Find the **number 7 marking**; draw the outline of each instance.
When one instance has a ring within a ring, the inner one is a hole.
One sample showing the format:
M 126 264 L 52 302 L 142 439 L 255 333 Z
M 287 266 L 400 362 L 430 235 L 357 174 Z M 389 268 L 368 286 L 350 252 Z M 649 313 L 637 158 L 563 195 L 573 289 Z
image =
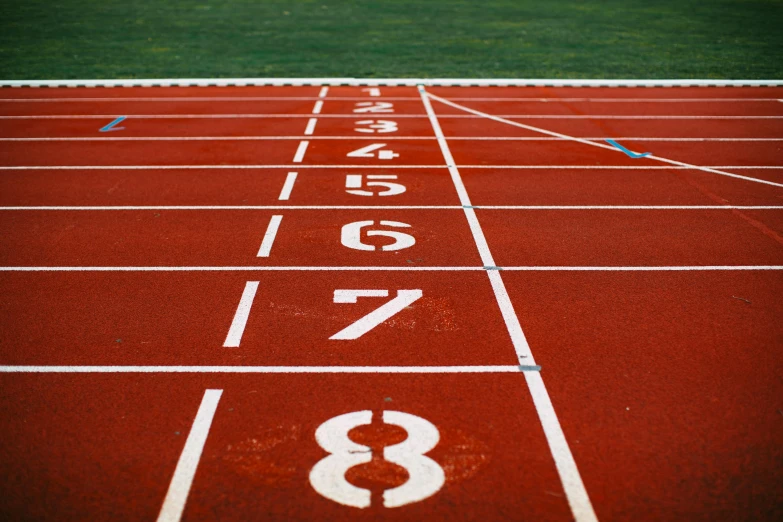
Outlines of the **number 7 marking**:
M 412 289 L 410 290 L 398 290 L 396 297 L 364 316 L 329 338 L 331 340 L 355 340 L 398 313 L 423 296 L 422 289 Z M 339 289 L 334 291 L 334 303 L 356 303 L 358 297 L 388 297 L 389 290 L 347 290 Z

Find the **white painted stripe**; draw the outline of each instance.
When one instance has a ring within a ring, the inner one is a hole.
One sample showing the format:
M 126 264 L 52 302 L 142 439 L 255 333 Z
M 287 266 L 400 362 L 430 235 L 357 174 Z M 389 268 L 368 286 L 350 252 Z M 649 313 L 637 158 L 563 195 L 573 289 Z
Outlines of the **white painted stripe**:
M 0 166 L 0 170 L 178 170 L 201 169 L 293 169 L 360 169 L 367 170 L 368 165 L 313 165 L 285 164 L 281 165 L 269 164 L 228 165 L 220 164 L 210 165 L 127 165 L 123 166 L 111 165 L 97 165 L 5 166 Z M 783 169 L 782 165 L 698 166 L 690 166 L 686 164 L 669 166 L 651 165 L 638 166 L 628 165 L 609 165 L 605 166 L 589 165 L 456 165 L 461 169 L 570 169 L 593 170 L 701 170 L 706 168 L 719 169 L 771 170 Z M 446 169 L 445 165 L 383 165 L 376 168 L 387 169 Z
M 609 98 L 577 97 L 567 98 L 499 97 L 450 97 L 451 100 L 460 101 L 501 102 L 534 102 L 555 103 L 559 102 L 574 103 L 639 103 L 704 103 L 727 102 L 770 102 L 777 100 L 774 98 L 724 98 L 720 97 L 704 98 L 627 98 L 623 97 Z
M 241 341 L 259 284 L 259 281 L 247 281 L 228 332 L 227 336 L 222 347 L 232 348 L 240 346 Z
M 575 461 L 556 414 L 540 373 L 525 372 L 525 377 L 543 428 L 568 500 L 575 520 L 579 522 L 583 521 L 597 522 L 597 517 L 593 509 L 584 484 L 577 469 Z
M 289 172 L 286 177 L 283 187 L 279 196 L 277 200 L 285 201 L 289 200 L 292 191 L 298 174 L 297 172 Z M 278 206 L 278 208 L 290 208 L 283 206 Z
M 217 96 L 213 97 L 193 96 L 171 96 L 169 97 L 70 97 L 48 98 L 0 98 L 0 103 L 47 103 L 80 102 L 96 103 L 105 102 L 231 102 L 266 101 L 316 101 L 320 97 L 310 96 Z M 555 103 L 559 102 L 576 103 L 584 102 L 597 103 L 705 103 L 727 102 L 778 102 L 782 100 L 774 98 L 725 98 L 721 97 L 707 98 L 593 98 L 589 97 L 575 98 L 517 97 L 479 97 L 449 97 L 454 101 Z M 383 101 L 393 101 L 420 100 L 419 96 L 382 96 Z M 367 97 L 353 97 L 333 96 L 329 99 L 336 101 L 366 101 Z
M 283 217 L 282 215 L 273 215 L 271 218 L 263 238 L 258 252 L 256 257 L 269 257 L 273 245 L 281 222 Z
M 322 86 L 319 92 L 318 97 L 320 98 L 324 98 L 327 96 L 329 89 L 329 87 L 327 86 Z
M 434 95 L 428 94 L 426 95 L 432 98 L 452 107 L 463 110 L 475 115 L 481 115 L 489 119 L 528 130 L 585 144 L 619 153 L 625 154 L 611 145 L 587 140 L 516 122 L 471 109 Z M 657 161 L 679 166 L 683 166 L 720 175 L 773 186 L 783 187 L 783 183 L 777 183 L 752 177 L 744 176 L 710 168 L 686 163 L 654 155 L 648 155 L 645 159 Z
M 303 139 L 300 143 L 293 159 L 293 163 L 301 163 L 305 155 L 307 148 L 309 144 L 309 141 L 304 141 Z
M 570 507 L 576 522 L 598 522 L 575 461 L 571 453 L 548 395 L 539 374 L 538 380 L 527 379 L 528 386 L 534 399 L 534 403 L 553 457 Z M 518 359 L 523 365 L 536 365 L 533 356 L 500 274 L 499 270 L 488 270 L 488 275 L 498 304 Z M 470 201 L 459 172 L 455 165 L 447 142 L 423 86 L 419 86 L 420 95 L 449 170 L 462 205 L 469 206 Z M 495 265 L 484 235 L 473 208 L 465 208 L 465 213 L 483 264 L 489 266 Z
M 0 266 L 0 272 L 203 272 L 223 272 L 246 271 L 250 272 L 279 271 L 382 271 L 481 271 L 498 269 L 505 271 L 671 271 L 752 271 L 783 270 L 783 265 L 694 265 L 672 266 L 509 266 L 493 267 L 471 266 L 295 266 L 290 266 Z
M 323 106 L 324 101 L 319 100 L 315 102 L 312 112 L 312 114 L 320 114 Z
M 220 78 L 118 79 L 32 80 L 10 80 L 0 81 L 0 87 L 108 87 L 205 86 L 319 86 L 326 85 L 371 86 L 510 86 L 593 87 L 694 87 L 698 86 L 737 87 L 783 86 L 783 80 L 742 80 L 686 79 L 490 79 L 460 78 L 353 78 L 332 77 L 328 78 Z
M 18 365 L 10 366 L 0 366 L 0 373 L 228 373 L 291 374 L 349 374 L 353 373 L 364 374 L 439 374 L 462 373 L 513 373 L 525 371 L 523 367 L 511 365 L 467 366 L 22 366 Z
M 223 390 L 209 389 L 206 390 L 182 452 L 177 464 L 157 521 L 162 522 L 177 522 L 181 519 L 187 499 L 220 398 Z
M 535 114 L 502 114 L 495 117 L 510 119 L 539 119 L 588 120 L 770 120 L 783 119 L 783 115 L 613 115 Z M 138 114 L 128 113 L 127 116 L 136 119 L 258 119 L 275 118 L 286 119 L 309 118 L 311 114 L 249 113 L 234 114 L 230 113 L 208 114 Z M 60 114 L 49 115 L 0 115 L 0 120 L 46 120 L 69 119 L 104 119 L 117 117 L 112 115 L 78 114 L 74 115 Z M 446 114 L 439 117 L 441 119 L 475 119 L 483 117 L 473 114 Z M 357 118 L 357 114 L 319 114 L 320 118 Z M 426 115 L 410 114 L 394 114 L 395 119 L 405 119 L 426 118 Z
M 138 141 L 142 142 L 149 141 L 266 141 L 301 140 L 301 136 L 171 136 L 127 137 L 108 136 L 110 137 L 46 137 L 0 138 L 0 142 L 81 142 L 126 141 L 131 142 Z M 783 138 L 689 138 L 667 137 L 611 137 L 617 141 L 672 142 L 781 142 Z M 448 140 L 471 141 L 529 141 L 533 142 L 548 141 L 566 141 L 562 138 L 550 137 L 486 136 L 455 136 Z M 312 136 L 309 140 L 378 140 L 378 136 Z M 437 137 L 427 136 L 384 136 L 384 140 L 436 141 Z M 606 138 L 587 137 L 583 140 L 604 142 Z M 310 122 L 318 121 L 312 118 L 308 123 L 305 134 L 312 133 Z
M 179 206 L 173 205 L 151 206 L 14 206 L 0 207 L 0 211 L 78 211 L 171 210 L 461 210 L 465 207 L 459 205 L 353 205 L 243 205 Z M 488 210 L 782 210 L 783 205 L 490 205 L 474 205 L 473 209 Z M 289 197 L 297 172 L 290 172 L 287 178 L 279 199 L 284 200 Z
M 313 134 L 315 127 L 317 123 L 317 119 L 315 118 L 310 118 L 308 121 L 304 134 L 309 136 Z

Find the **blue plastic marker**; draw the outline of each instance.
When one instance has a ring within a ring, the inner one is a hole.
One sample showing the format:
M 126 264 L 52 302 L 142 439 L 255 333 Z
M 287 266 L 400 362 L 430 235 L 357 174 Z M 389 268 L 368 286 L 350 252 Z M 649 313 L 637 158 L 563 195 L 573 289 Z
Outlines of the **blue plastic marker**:
M 627 155 L 632 158 L 639 158 L 647 156 L 652 153 L 647 152 L 639 154 L 640 153 L 635 153 L 629 150 L 613 140 L 609 139 L 605 139 L 605 141 L 623 152 Z
M 114 127 L 121 122 L 125 119 L 126 119 L 126 116 L 122 116 L 117 118 L 113 121 L 99 130 L 101 132 L 107 132 L 124 129 L 124 127 Z

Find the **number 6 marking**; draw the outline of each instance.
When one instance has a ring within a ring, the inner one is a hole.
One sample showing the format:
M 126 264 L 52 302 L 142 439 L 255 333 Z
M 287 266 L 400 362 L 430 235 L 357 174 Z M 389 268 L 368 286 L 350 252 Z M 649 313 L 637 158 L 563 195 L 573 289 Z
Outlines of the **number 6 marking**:
M 370 462 L 372 458 L 372 449 L 348 439 L 348 432 L 357 426 L 371 424 L 372 411 L 360 411 L 337 416 L 320 425 L 315 434 L 317 443 L 330 454 L 315 465 L 309 474 L 310 483 L 318 494 L 344 505 L 365 509 L 371 505 L 371 491 L 348 484 L 344 474 L 352 467 Z M 439 443 L 439 432 L 433 424 L 418 416 L 396 411 L 383 411 L 383 422 L 403 427 L 408 433 L 407 439 L 401 443 L 384 448 L 383 459 L 401 466 L 408 472 L 409 478 L 405 484 L 383 492 L 384 507 L 393 508 L 420 501 L 431 496 L 441 489 L 445 482 L 445 473 L 439 464 L 425 455 Z
M 360 337 L 395 315 L 423 296 L 421 288 L 412 290 L 398 290 L 396 297 L 364 316 L 329 338 L 331 340 L 353 340 Z M 390 294 L 388 290 L 352 290 L 336 289 L 334 293 L 334 303 L 356 303 L 358 297 L 386 297 Z

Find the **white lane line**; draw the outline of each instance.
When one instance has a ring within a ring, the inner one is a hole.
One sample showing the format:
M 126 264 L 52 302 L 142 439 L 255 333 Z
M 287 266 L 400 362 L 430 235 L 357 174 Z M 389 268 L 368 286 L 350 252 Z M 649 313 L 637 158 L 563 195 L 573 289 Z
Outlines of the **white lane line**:
M 503 114 L 495 117 L 518 119 L 552 119 L 575 120 L 768 120 L 783 119 L 783 116 L 743 115 L 566 115 L 544 114 Z M 128 113 L 127 116 L 136 119 L 262 119 L 266 118 L 283 119 L 309 118 L 311 114 L 249 113 L 233 114 L 229 113 L 213 114 L 136 114 Z M 0 115 L 0 120 L 23 120 L 80 119 L 98 119 L 115 118 L 117 115 L 77 114 L 79 115 L 53 114 L 49 115 Z M 448 114 L 438 117 L 442 119 L 474 119 L 484 117 L 471 114 Z M 356 118 L 356 114 L 319 114 L 325 118 Z M 410 114 L 394 114 L 395 119 L 404 118 L 412 119 L 421 118 L 426 118 L 426 115 Z
M 317 123 L 317 119 L 315 118 L 310 118 L 308 121 L 304 134 L 310 136 L 312 135 L 315 129 L 315 127 Z
M 173 205 L 151 206 L 14 206 L 0 207 L 0 211 L 87 211 L 160 210 L 461 210 L 465 207 L 459 205 L 332 205 L 239 205 L 181 206 Z M 474 205 L 473 209 L 486 210 L 782 210 L 783 205 L 570 205 Z M 287 200 L 296 178 L 297 172 L 289 172 L 278 200 Z
M 323 107 L 323 103 L 325 103 L 321 100 L 319 100 L 315 102 L 312 112 L 312 114 L 320 114 Z
M 539 380 L 526 379 L 541 423 L 572 513 L 577 522 L 598 522 L 575 461 L 563 433 L 549 396 L 539 375 Z M 465 209 L 465 214 L 482 261 L 487 267 L 495 265 L 484 235 L 463 183 L 458 169 L 455 165 L 449 147 L 424 87 L 420 85 L 418 89 L 429 119 L 439 144 L 461 202 Z M 499 307 L 519 360 L 523 365 L 536 365 L 533 356 L 500 274 L 499 270 L 488 270 L 488 275 Z
M 610 145 L 583 139 L 512 121 L 500 117 L 494 116 L 459 105 L 437 96 L 427 93 L 427 96 L 459 110 L 463 110 L 475 115 L 480 115 L 492 120 L 544 134 L 581 143 L 600 148 L 622 153 L 621 151 Z M 699 166 L 653 155 L 648 155 L 647 159 L 658 161 L 678 166 L 682 166 L 716 174 L 774 186 L 783 187 L 783 183 L 777 183 L 760 179 L 731 173 L 707 167 Z
M 576 465 L 574 458 L 556 414 L 551 400 L 540 373 L 524 372 L 525 378 L 552 454 L 559 475 L 563 484 L 575 521 L 580 522 L 597 522 L 597 518 Z
M 264 141 L 301 140 L 301 136 L 156 136 L 128 137 L 109 136 L 105 137 L 32 137 L 6 138 L 0 137 L 0 142 L 63 142 L 146 141 Z M 617 141 L 670 142 L 781 142 L 783 138 L 710 138 L 690 137 L 686 138 L 672 137 L 608 137 Z M 533 142 L 550 141 L 564 141 L 564 138 L 535 136 L 453 136 L 448 140 L 471 141 L 529 141 Z M 310 140 L 378 140 L 378 136 L 311 136 Z M 384 140 L 418 140 L 436 141 L 437 137 L 427 136 L 384 136 Z M 308 122 L 305 134 L 312 135 L 317 119 L 311 118 Z M 602 142 L 608 138 L 584 137 L 585 140 Z
M 280 194 L 277 200 L 285 201 L 289 200 L 292 191 L 298 174 L 297 172 L 289 172 L 286 177 L 285 181 Z M 278 208 L 290 208 L 292 207 L 280 206 L 275 207 Z
M 675 265 L 671 266 L 503 266 L 499 267 L 469 266 L 0 266 L 0 272 L 227 272 L 244 271 L 253 272 L 276 271 L 433 271 L 490 271 L 494 270 L 509 271 L 616 271 L 620 272 L 633 271 L 772 271 L 783 270 L 783 265 Z
M 309 141 L 304 141 L 303 139 L 300 143 L 293 159 L 293 163 L 301 163 L 305 155 L 307 148 L 309 144 Z
M 184 447 L 177 464 L 157 521 L 162 522 L 177 522 L 181 519 L 187 499 L 204 447 L 223 390 L 213 389 L 207 389 L 205 392 Z
M 218 170 L 233 169 L 301 169 L 305 168 L 314 169 L 360 169 L 367 170 L 368 165 L 343 165 L 257 164 L 240 164 L 234 165 L 212 164 L 210 165 L 127 165 L 123 166 L 111 165 L 60 165 L 42 166 L 38 165 L 28 166 L 0 166 L 0 170 L 16 171 L 21 170 L 173 170 L 214 169 Z M 461 169 L 527 169 L 531 170 L 544 169 L 617 170 L 691 170 L 718 169 L 753 170 L 778 170 L 783 169 L 781 165 L 695 166 L 685 164 L 668 166 L 664 165 L 645 165 L 641 166 L 619 165 L 598 166 L 594 165 L 456 165 Z M 445 165 L 384 165 L 377 168 L 386 169 L 446 169 Z
M 516 373 L 522 371 L 535 371 L 539 368 L 514 365 L 465 366 L 37 366 L 7 365 L 0 367 L 0 373 L 248 373 L 271 374 L 316 374 L 325 373 L 348 374 L 352 373 L 367 374 L 381 373 L 396 374 L 418 373 L 423 374 L 476 373 Z
M 0 98 L 0 102 L 5 103 L 70 102 L 200 102 L 236 102 L 259 101 L 313 101 L 317 99 L 325 96 L 265 96 L 252 97 L 242 96 L 205 97 L 172 96 L 168 97 L 79 97 L 57 98 Z M 783 100 L 772 98 L 591 98 L 587 97 L 579 98 L 569 98 L 493 97 L 451 97 L 450 100 L 461 101 L 494 102 L 561 102 L 576 103 L 580 102 L 603 103 L 698 103 L 737 102 L 779 102 Z M 391 97 L 383 96 L 383 100 L 394 101 L 420 101 L 420 97 Z M 341 101 L 365 101 L 367 97 L 350 97 L 332 96 L 330 100 Z
M 281 222 L 283 217 L 282 215 L 273 215 L 271 218 L 263 238 L 258 252 L 256 257 L 269 257 L 273 245 Z
M 318 97 L 321 98 L 325 98 L 327 95 L 329 90 L 329 86 L 322 86 L 319 92 Z
M 239 347 L 259 284 L 259 281 L 247 281 L 224 343 L 222 347 L 232 348 Z

